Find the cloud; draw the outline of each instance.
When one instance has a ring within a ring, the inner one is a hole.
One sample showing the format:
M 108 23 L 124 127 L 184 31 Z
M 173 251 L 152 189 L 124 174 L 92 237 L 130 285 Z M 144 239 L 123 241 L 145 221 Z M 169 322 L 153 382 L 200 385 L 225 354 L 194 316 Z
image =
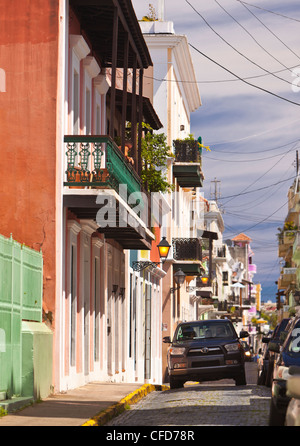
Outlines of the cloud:
M 276 233 L 278 226 L 282 226 L 287 212 L 287 193 L 294 180 L 283 181 L 294 176 L 296 152 L 299 147 L 299 107 L 272 95 L 272 93 L 300 104 L 300 94 L 292 91 L 292 82 L 295 78 L 287 67 L 300 66 L 299 23 L 272 13 L 248 6 L 250 13 L 238 0 L 217 0 L 249 33 L 242 29 L 215 1 L 199 0 L 189 0 L 207 21 L 214 31 L 193 10 L 184 0 L 165 0 L 165 19 L 173 21 L 176 33 L 186 35 L 190 43 L 213 60 L 242 78 L 260 76 L 247 80 L 255 86 L 247 85 L 195 50 L 190 48 L 203 106 L 191 115 L 191 132 L 196 136 L 202 136 L 205 145 L 211 145 L 211 152 L 203 151 L 204 195 L 210 199 L 215 177 L 219 182 L 221 197 L 219 203 L 224 209 L 223 217 L 225 224 L 224 240 L 239 232 L 247 232 L 251 238 L 257 266 L 255 281 L 261 281 L 263 300 L 275 299 L 276 287 L 275 282 L 280 274 Z M 261 0 L 259 6 L 300 20 L 299 0 Z M 148 13 L 150 0 L 133 0 L 138 18 Z M 256 86 L 267 89 L 270 93 L 260 91 Z M 152 2 L 157 11 L 158 0 Z M 280 79 L 266 72 L 275 73 Z M 257 42 L 267 50 L 261 49 Z M 265 189 L 253 191 L 271 185 Z M 263 22 L 259 22 L 253 14 Z M 226 80 L 231 82 L 218 82 Z

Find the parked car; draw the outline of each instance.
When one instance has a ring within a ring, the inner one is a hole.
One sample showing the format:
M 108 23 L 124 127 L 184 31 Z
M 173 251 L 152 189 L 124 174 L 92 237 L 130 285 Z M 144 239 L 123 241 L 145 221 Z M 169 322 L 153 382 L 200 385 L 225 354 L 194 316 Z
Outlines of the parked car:
M 287 384 L 287 394 L 291 399 L 288 405 L 285 421 L 285 426 L 300 426 L 300 367 L 297 368 L 294 366 L 289 368 L 289 374 L 294 376 L 288 379 Z
M 293 320 L 289 327 L 286 339 L 282 347 L 280 349 L 280 344 L 269 342 L 269 350 L 278 355 L 278 359 L 274 365 L 273 381 L 272 386 L 272 393 L 270 407 L 269 426 L 280 425 L 284 425 L 287 409 L 290 399 L 286 391 L 287 389 L 287 381 L 294 372 L 295 369 L 290 366 L 300 366 L 300 318 L 298 317 Z
M 250 345 L 245 341 L 241 341 L 242 344 L 244 348 L 245 356 L 245 361 L 252 361 L 252 353 Z
M 170 380 L 170 386 L 172 389 L 182 387 L 186 381 L 208 381 L 229 378 L 235 379 L 236 385 L 245 385 L 246 381 L 244 359 L 244 349 L 240 339 L 250 336 L 247 331 L 240 331 L 240 338 L 237 334 L 231 321 L 227 320 L 207 320 L 203 321 L 186 322 L 179 324 L 175 331 L 172 342 L 169 336 L 164 338 L 164 343 L 171 343 L 168 353 L 168 369 Z
M 271 338 L 272 337 L 263 337 L 262 340 L 262 348 L 261 346 L 258 352 L 257 371 L 257 384 L 260 385 L 264 385 L 266 384 L 266 380 L 269 361 L 269 353 L 268 344 Z
M 267 387 L 271 387 L 272 385 L 274 366 L 275 362 L 277 358 L 277 353 L 279 353 L 280 347 L 280 346 L 283 342 L 282 340 L 281 333 L 284 332 L 291 319 L 289 318 L 285 318 L 277 325 L 275 329 L 268 345 L 269 356 L 268 361 L 268 367 L 266 371 L 266 377 L 265 384 Z M 270 348 L 271 344 L 275 348 L 271 349 Z M 278 346 L 277 350 L 277 347 L 274 346 Z

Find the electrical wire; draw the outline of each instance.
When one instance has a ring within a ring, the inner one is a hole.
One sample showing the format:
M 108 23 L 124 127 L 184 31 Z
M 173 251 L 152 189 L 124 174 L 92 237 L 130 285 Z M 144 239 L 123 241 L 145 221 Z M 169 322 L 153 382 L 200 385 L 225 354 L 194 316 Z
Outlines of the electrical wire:
M 202 15 L 195 8 L 188 0 L 185 0 L 187 4 L 189 4 L 192 9 L 198 14 L 211 30 L 224 42 L 236 52 L 241 56 L 253 64 L 274 77 L 283 81 L 284 82 L 288 83 L 290 86 L 290 81 L 288 81 L 276 75 L 271 73 L 271 72 L 264 68 L 260 65 L 253 61 L 242 53 L 236 48 L 232 45 L 216 31 Z
M 254 154 L 267 152 L 274 151 L 281 148 L 288 146 L 288 145 L 300 142 L 300 138 L 296 140 L 292 141 L 283 145 L 274 148 L 270 148 L 268 149 L 251 152 L 247 152 L 247 154 Z M 245 154 L 245 151 L 241 152 L 233 151 L 227 151 L 221 150 L 220 153 L 235 154 Z M 212 145 L 211 143 L 210 145 Z
M 300 106 L 300 103 L 295 102 L 283 97 L 263 88 L 255 85 L 247 81 L 231 71 L 230 70 L 214 60 L 207 55 L 191 44 L 188 45 L 204 57 L 206 58 L 223 69 L 239 79 L 241 81 L 245 83 L 250 86 L 269 94 L 280 99 L 290 103 L 294 105 Z
M 256 183 L 268 173 L 285 157 L 288 153 L 295 149 L 295 146 L 293 146 L 290 150 L 283 155 L 277 162 L 264 173 L 258 178 L 253 182 L 241 191 L 243 192 L 250 188 L 252 186 Z M 231 199 L 224 203 L 223 202 L 223 206 L 224 206 L 228 203 L 234 199 L 235 198 L 231 198 Z M 297 142 L 296 145 L 297 147 Z
M 300 20 L 294 18 L 278 13 L 275 12 L 258 6 L 245 2 L 241 0 L 235 0 L 242 4 L 246 4 L 253 7 L 267 12 L 278 16 L 298 22 L 300 22 Z
M 239 232 L 247 232 L 261 224 L 274 215 L 285 206 L 287 205 L 288 201 L 286 201 L 286 202 L 270 215 L 259 222 Z M 238 233 L 235 234 L 238 235 Z
M 279 185 L 277 189 L 276 187 L 273 192 L 270 195 L 267 191 L 267 194 L 263 195 L 261 198 L 265 197 L 262 201 L 258 201 L 258 200 L 256 197 L 255 199 L 250 201 L 251 202 L 244 203 L 241 205 L 232 205 L 229 207 L 235 211 L 237 207 L 239 210 L 239 212 L 243 212 L 244 210 L 240 208 L 244 208 L 248 210 L 253 209 L 253 207 L 257 207 L 264 202 L 270 199 L 270 197 L 274 195 L 281 187 L 281 185 Z M 284 173 L 281 178 L 283 178 L 291 168 L 293 166 L 292 163 Z M 252 206 L 248 206 L 252 204 L 252 203 L 256 203 Z
M 259 21 L 264 28 L 265 28 L 279 41 L 293 54 L 299 59 L 300 59 L 300 56 L 296 53 L 277 36 L 274 32 L 251 11 L 244 3 L 245 2 L 241 2 L 242 6 L 246 9 L 247 9 L 250 14 L 255 17 L 257 21 Z
M 190 84 L 204 84 L 217 83 L 238 82 L 239 80 L 240 79 L 207 80 L 202 81 L 196 80 L 197 81 L 187 80 L 168 79 L 164 78 L 160 79 L 153 76 L 145 75 L 144 74 L 144 78 L 150 79 L 154 80 L 158 82 L 180 83 L 183 84 L 185 83 Z M 293 70 L 294 69 L 299 67 L 299 64 L 283 69 L 268 73 L 260 74 L 261 75 L 248 76 L 242 79 L 246 80 L 260 78 L 268 76 L 274 74 L 281 73 L 288 70 L 292 72 Z M 123 77 L 119 76 L 120 80 Z
M 270 129 L 260 133 L 252 135 L 247 136 L 243 138 L 240 138 L 236 140 L 229 141 L 209 142 L 209 145 L 212 146 L 230 144 L 232 144 L 243 141 L 260 136 L 274 131 L 274 130 L 278 130 L 286 127 L 296 123 L 300 122 L 300 118 L 296 119 L 298 120 L 293 121 L 279 127 L 277 125 L 276 129 Z
M 268 186 L 266 186 L 250 191 L 244 192 L 237 194 L 226 197 L 222 197 L 221 200 L 233 197 L 241 196 L 255 192 L 263 190 L 274 186 L 278 184 L 286 182 L 296 178 L 296 176 L 293 176 L 293 177 L 280 181 L 279 181 Z
M 223 159 L 211 157 L 210 154 L 202 154 L 202 157 L 206 159 L 220 161 L 224 162 L 237 163 L 256 162 L 263 161 L 269 159 L 275 158 L 282 155 L 282 152 L 281 154 L 273 155 L 268 157 L 252 159 L 241 160 Z M 289 151 L 285 152 L 284 156 L 285 155 L 295 149 L 290 149 Z M 245 155 L 248 155 L 248 153 L 245 153 Z
M 240 26 L 251 38 L 262 50 L 276 61 L 281 65 L 292 73 L 293 71 L 291 70 L 283 63 L 269 52 L 264 46 L 260 44 L 256 38 L 236 19 L 216 0 L 214 0 L 220 8 Z M 277 38 L 280 40 L 278 37 Z

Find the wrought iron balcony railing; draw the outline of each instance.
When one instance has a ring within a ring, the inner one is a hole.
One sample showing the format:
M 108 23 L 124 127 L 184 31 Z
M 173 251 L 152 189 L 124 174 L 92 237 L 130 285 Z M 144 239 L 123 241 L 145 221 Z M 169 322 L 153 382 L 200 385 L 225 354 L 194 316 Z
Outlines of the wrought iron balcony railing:
M 189 261 L 202 260 L 202 248 L 200 240 L 197 238 L 172 238 L 173 252 L 173 258 L 176 260 Z
M 71 136 L 65 136 L 64 140 L 66 148 L 67 165 L 65 186 L 80 188 L 90 187 L 95 188 L 111 188 L 119 192 L 119 187 L 121 184 L 126 186 L 128 195 L 135 192 L 141 192 L 142 189 L 141 180 L 132 166 L 111 138 L 107 136 L 95 136 L 73 135 Z
M 173 143 L 175 158 L 175 162 L 192 163 L 199 163 L 201 166 L 202 157 L 201 159 L 201 154 L 198 141 L 196 140 L 184 141 L 186 140 L 174 140 Z

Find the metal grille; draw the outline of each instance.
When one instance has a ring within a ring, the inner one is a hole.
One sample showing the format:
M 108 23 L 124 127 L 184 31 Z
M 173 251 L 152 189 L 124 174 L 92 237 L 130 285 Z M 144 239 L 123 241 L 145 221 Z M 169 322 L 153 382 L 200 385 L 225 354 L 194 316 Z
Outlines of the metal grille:
M 173 250 L 173 256 L 175 260 L 202 260 L 202 249 L 200 241 L 198 238 L 175 238 L 172 240 Z
M 194 140 L 188 141 L 178 140 L 174 140 L 173 143 L 174 150 L 175 156 L 175 162 L 187 162 L 200 163 L 201 165 L 201 156 L 198 141 Z

